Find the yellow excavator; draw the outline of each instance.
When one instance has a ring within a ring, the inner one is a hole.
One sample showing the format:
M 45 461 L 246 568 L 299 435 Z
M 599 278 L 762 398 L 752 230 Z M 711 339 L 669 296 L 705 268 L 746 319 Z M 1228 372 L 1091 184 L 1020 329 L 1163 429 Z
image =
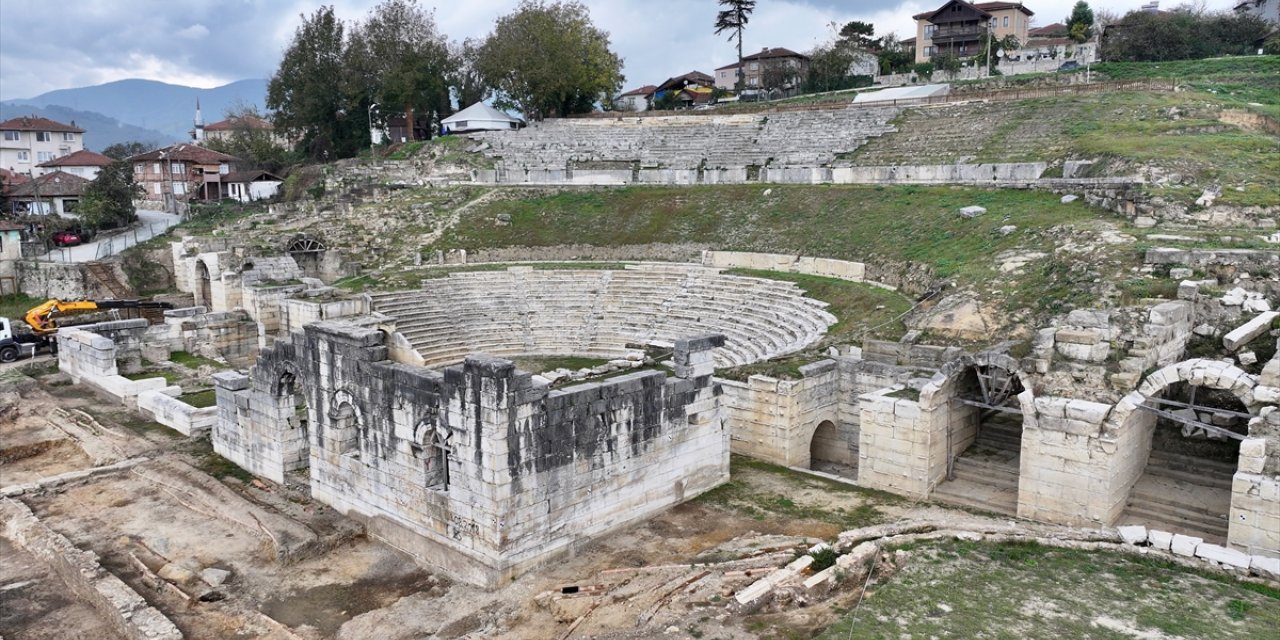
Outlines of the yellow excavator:
M 0 362 L 12 362 L 24 355 L 34 355 L 39 348 L 48 347 L 53 354 L 57 352 L 56 336 L 61 318 L 66 316 L 121 309 L 173 309 L 173 304 L 161 302 L 133 300 L 76 300 L 66 301 L 51 299 L 27 311 L 23 318 L 32 333 L 18 333 L 8 318 L 0 318 Z

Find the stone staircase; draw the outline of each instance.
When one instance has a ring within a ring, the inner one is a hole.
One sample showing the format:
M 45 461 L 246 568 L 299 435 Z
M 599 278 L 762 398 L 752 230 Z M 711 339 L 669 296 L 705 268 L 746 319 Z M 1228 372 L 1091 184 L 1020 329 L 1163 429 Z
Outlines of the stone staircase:
M 133 289 L 119 280 L 116 276 L 115 271 L 109 263 L 101 262 L 89 262 L 84 264 L 85 272 L 94 280 L 110 293 L 113 299 L 126 299 L 134 296 Z
M 1021 415 L 1001 413 L 987 419 L 981 427 L 978 438 L 954 463 L 954 479 L 944 481 L 937 486 L 930 497 L 936 501 L 1011 516 L 1016 516 L 1021 436 Z
M 1220 544 L 1226 541 L 1229 519 L 1232 477 L 1237 469 L 1233 464 L 1153 450 L 1144 473 L 1131 491 L 1128 503 L 1117 524 L 1140 524 L 1149 528 L 1200 537 L 1209 542 Z

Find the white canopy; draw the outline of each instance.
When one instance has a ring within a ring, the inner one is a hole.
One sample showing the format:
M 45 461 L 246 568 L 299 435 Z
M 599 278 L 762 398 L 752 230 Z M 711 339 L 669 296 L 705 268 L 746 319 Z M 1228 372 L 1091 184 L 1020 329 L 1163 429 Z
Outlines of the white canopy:
M 488 105 L 478 102 L 444 119 L 441 125 L 452 131 L 459 131 L 479 129 L 509 129 L 519 125 L 522 121 Z

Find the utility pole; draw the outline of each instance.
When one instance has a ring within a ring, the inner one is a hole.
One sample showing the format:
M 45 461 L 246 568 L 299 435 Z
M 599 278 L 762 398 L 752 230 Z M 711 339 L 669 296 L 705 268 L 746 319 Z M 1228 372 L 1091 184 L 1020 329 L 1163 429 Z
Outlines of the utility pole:
M 991 51 L 992 47 L 992 41 L 994 33 L 993 28 L 994 18 L 988 21 L 986 52 L 987 72 L 987 77 L 991 77 L 992 61 Z

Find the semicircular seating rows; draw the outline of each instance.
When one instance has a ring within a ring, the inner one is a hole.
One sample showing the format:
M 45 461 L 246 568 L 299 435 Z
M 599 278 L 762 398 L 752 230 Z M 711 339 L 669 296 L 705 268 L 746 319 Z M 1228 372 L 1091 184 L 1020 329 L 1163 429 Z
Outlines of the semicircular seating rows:
M 890 122 L 902 109 L 886 107 L 702 116 L 625 117 L 603 119 L 550 119 L 517 131 L 483 132 L 465 134 L 489 144 L 483 153 L 500 160 L 509 168 L 545 168 L 564 169 L 569 163 L 628 162 L 647 167 L 690 169 L 705 166 L 711 168 L 737 168 L 755 165 L 810 167 L 828 166 L 872 138 L 897 130 Z
M 627 344 L 670 345 L 680 338 L 709 333 L 723 333 L 727 343 L 713 353 L 717 367 L 736 366 L 794 352 L 816 342 L 837 319 L 825 310 L 826 303 L 806 297 L 803 290 L 791 282 L 723 274 L 718 270 L 696 266 L 642 264 L 619 270 L 538 270 L 519 268 L 503 271 L 455 273 L 429 282 L 420 290 L 370 295 L 375 310 L 395 318 L 398 330 L 420 354 L 428 367 L 460 362 L 466 355 L 481 352 L 497 356 L 576 355 L 615 358 L 628 354 Z

